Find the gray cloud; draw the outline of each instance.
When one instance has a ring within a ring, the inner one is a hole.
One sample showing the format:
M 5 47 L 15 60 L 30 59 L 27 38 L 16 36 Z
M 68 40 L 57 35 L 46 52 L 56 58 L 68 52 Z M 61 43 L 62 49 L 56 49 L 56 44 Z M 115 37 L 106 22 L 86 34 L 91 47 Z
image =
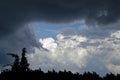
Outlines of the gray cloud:
M 14 31 L 20 27 L 15 27 L 19 25 L 19 26 L 25 23 L 32 21 L 37 21 L 39 20 L 53 22 L 67 22 L 76 20 L 83 19 L 89 24 L 93 23 L 102 24 L 106 24 L 115 22 L 119 20 L 120 16 L 120 10 L 119 12 L 120 6 L 120 1 L 118 0 L 49 0 L 23 0 L 19 1 L 11 0 L 12 1 L 6 0 L 1 0 L 0 3 L 1 7 L 0 8 L 1 15 L 0 13 L 0 27 L 1 25 L 0 35 L 2 35 L 10 33 Z
M 10 53 L 14 53 L 21 54 L 21 49 L 25 47 L 27 48 L 27 53 L 31 52 L 34 50 L 31 48 L 35 47 L 39 47 L 42 45 L 40 44 L 39 44 L 34 35 L 31 29 L 29 28 L 27 27 L 29 26 L 24 26 L 26 27 L 19 28 L 19 30 L 17 30 L 17 31 L 13 33 L 8 36 L 6 36 L 0 39 L 0 45 L 1 43 L 0 48 L 0 64 L 3 65 L 10 63 L 11 63 L 12 60 L 10 59 L 11 57 L 6 55 L 6 54 L 12 52 Z

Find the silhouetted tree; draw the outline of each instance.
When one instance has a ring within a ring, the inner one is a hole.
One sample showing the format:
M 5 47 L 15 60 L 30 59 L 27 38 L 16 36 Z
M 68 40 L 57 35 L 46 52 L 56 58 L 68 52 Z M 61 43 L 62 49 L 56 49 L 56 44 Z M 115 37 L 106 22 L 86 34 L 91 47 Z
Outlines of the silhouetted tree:
M 110 73 L 111 74 L 106 74 L 106 77 L 105 75 L 104 80 L 117 80 L 117 78 L 114 74 Z
M 22 56 L 20 64 L 20 68 L 22 72 L 23 70 L 23 72 L 29 70 L 29 64 L 26 58 L 26 53 L 25 55 L 26 51 L 26 48 L 23 48 L 22 51 Z
M 9 55 L 13 57 L 14 59 L 15 57 L 14 63 L 12 65 L 12 71 L 16 71 L 15 72 L 20 70 L 19 57 L 17 54 L 11 53 L 6 54 Z

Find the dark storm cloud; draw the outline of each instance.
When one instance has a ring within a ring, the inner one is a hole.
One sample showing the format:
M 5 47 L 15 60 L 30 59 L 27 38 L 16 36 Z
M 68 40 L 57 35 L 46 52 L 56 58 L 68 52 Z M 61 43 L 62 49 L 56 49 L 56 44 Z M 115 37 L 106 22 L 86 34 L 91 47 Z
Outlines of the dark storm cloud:
M 0 25 L 1 29 L 0 30 L 0 34 L 1 36 L 12 32 L 19 28 L 22 24 L 33 21 L 40 21 L 38 20 L 53 22 L 67 22 L 76 20 L 83 19 L 85 20 L 87 24 L 95 23 L 100 24 L 107 24 L 115 22 L 119 20 L 120 16 L 120 1 L 118 0 L 18 0 L 20 1 L 14 0 L 0 0 Z M 17 26 L 19 27 L 16 27 Z
M 0 24 L 3 30 L 2 29 L 1 34 L 5 34 L 4 30 L 6 30 L 6 27 L 4 26 L 10 26 L 9 29 L 11 29 L 7 32 L 14 30 L 16 30 L 16 26 L 15 28 L 14 26 L 26 23 L 27 22 L 37 20 L 41 20 L 53 22 L 62 22 L 67 21 L 65 22 L 72 21 L 78 19 L 85 19 L 87 23 L 96 22 L 100 24 L 105 24 L 117 21 L 120 17 L 120 1 L 118 0 L 19 0 L 21 1 L 15 0 L 1 0 L 0 3 Z M 7 28 L 8 30 L 8 27 Z
M 23 46 L 29 48 L 34 46 L 38 46 L 36 41 L 34 35 L 32 35 L 28 27 L 25 27 L 24 25 L 30 22 L 39 21 L 44 21 L 57 23 L 60 22 L 70 22 L 76 20 L 85 20 L 87 24 L 108 24 L 113 23 L 118 21 L 120 17 L 120 0 L 0 0 L 0 45 L 0 52 L 3 53 L 7 51 L 15 51 L 15 53 L 18 48 L 20 48 L 20 51 Z M 5 60 L 2 54 L 0 54 L 0 58 L 1 58 L 0 64 L 7 60 L 7 57 Z

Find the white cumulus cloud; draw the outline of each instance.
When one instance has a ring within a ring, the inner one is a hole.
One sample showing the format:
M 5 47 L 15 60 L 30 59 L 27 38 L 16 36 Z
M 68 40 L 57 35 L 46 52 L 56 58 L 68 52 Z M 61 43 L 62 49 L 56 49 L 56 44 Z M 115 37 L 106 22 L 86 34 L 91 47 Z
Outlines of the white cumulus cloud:
M 88 38 L 84 36 L 78 35 L 70 35 L 66 36 L 62 34 L 59 34 L 55 37 L 57 37 L 57 40 L 53 39 L 52 37 L 48 38 L 41 39 L 38 41 L 42 44 L 43 48 L 47 49 L 48 51 L 43 50 L 36 48 L 35 49 L 35 53 L 33 54 L 29 54 L 28 56 L 28 60 L 29 58 L 31 65 L 32 63 L 31 67 L 38 68 L 40 67 L 41 68 L 45 71 L 52 69 L 59 70 L 64 70 L 64 69 L 73 71 L 74 72 L 94 71 L 95 71 L 102 74 L 103 73 L 109 72 L 120 73 L 120 53 L 120 41 L 118 37 L 119 33 L 119 31 L 118 31 L 111 33 L 108 37 L 97 39 L 99 38 L 94 39 Z M 36 65 L 38 66 L 35 66 Z
M 54 39 L 52 38 L 48 38 L 44 39 L 40 39 L 39 41 L 42 45 L 42 47 L 51 51 L 55 51 L 53 50 L 57 48 L 57 44 L 56 44 Z

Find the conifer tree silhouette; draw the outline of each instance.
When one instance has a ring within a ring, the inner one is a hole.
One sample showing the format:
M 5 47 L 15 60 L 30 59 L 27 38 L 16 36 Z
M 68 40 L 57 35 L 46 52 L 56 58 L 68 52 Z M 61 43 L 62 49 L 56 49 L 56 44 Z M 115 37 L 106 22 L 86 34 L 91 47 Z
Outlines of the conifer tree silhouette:
M 22 72 L 30 70 L 29 69 L 29 64 L 26 58 L 26 53 L 25 55 L 26 51 L 26 48 L 23 48 L 22 51 L 22 56 L 20 64 L 20 68 Z
M 16 72 L 20 70 L 19 57 L 17 54 L 11 53 L 6 54 L 9 55 L 13 57 L 14 59 L 15 57 L 14 63 L 12 65 L 12 71 L 15 71 Z

